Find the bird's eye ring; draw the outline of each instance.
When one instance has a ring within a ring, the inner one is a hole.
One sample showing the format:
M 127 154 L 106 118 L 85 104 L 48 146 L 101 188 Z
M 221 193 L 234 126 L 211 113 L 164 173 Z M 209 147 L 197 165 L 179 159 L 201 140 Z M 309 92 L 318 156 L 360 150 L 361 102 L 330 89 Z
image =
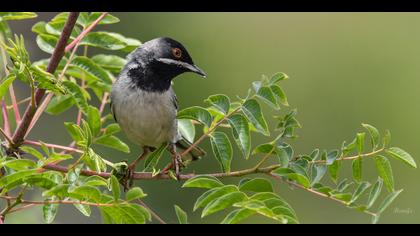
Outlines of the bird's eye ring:
M 174 57 L 178 59 L 182 57 L 182 50 L 178 48 L 172 48 L 172 53 Z

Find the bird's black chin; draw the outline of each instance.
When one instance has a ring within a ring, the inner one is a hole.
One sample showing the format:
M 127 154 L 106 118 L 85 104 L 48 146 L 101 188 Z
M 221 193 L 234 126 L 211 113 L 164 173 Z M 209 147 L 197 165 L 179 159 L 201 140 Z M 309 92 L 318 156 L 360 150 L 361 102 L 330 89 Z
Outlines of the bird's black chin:
M 194 65 L 184 62 L 171 59 L 163 58 L 161 58 L 156 60 L 171 67 L 173 71 L 177 71 L 180 74 L 186 72 L 192 72 L 202 76 L 204 78 L 206 78 L 206 73 L 201 69 L 198 66 Z

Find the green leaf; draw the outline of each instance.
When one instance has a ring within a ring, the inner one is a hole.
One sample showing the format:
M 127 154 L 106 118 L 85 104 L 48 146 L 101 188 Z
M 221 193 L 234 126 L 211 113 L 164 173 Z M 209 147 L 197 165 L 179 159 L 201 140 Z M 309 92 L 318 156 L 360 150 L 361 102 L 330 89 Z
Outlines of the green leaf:
M 61 199 L 68 196 L 68 190 L 70 186 L 69 184 L 61 184 L 43 192 L 42 195 L 42 196 L 47 197 L 51 197 L 56 196 Z
M 15 79 L 16 77 L 12 75 L 8 75 L 10 76 L 7 76 L 5 80 L 2 83 L 1 81 L 0 88 L 0 99 L 4 97 L 3 96 L 8 92 L 9 87 Z
M 192 143 L 194 142 L 195 134 L 195 127 L 191 120 L 185 119 L 179 119 L 178 122 L 178 128 L 181 135 L 183 137 Z
M 123 142 L 118 138 L 116 136 L 110 135 L 105 135 L 103 136 L 102 136 L 97 139 L 96 139 L 95 143 L 98 144 L 115 149 L 123 152 L 128 153 L 130 152 L 128 145 Z
M 185 109 L 178 112 L 177 117 L 179 119 L 189 119 L 197 121 L 207 126 L 208 127 L 210 127 L 212 122 L 212 117 L 210 113 L 205 109 L 201 107 L 197 106 L 193 106 Z
M 247 199 L 247 197 L 244 193 L 240 192 L 233 192 L 222 196 L 212 201 L 203 209 L 201 217 L 205 217 L 212 214 L 222 210 L 231 206 L 235 203 L 243 201 Z
M 47 189 L 47 190 L 57 186 L 57 183 L 55 182 L 46 175 L 42 175 L 34 174 L 35 175 L 31 175 L 24 178 L 23 181 L 24 182 L 32 186 L 35 186 L 41 188 Z
M 354 160 L 353 159 L 352 166 L 352 174 L 353 178 L 356 182 L 360 182 L 362 179 L 362 159 L 363 158 L 359 157 Z
M 226 95 L 220 94 L 216 94 L 218 95 L 212 95 L 205 100 L 211 104 L 211 105 L 224 114 L 228 114 L 230 107 L 230 99 Z
M 362 154 L 364 149 L 365 137 L 365 133 L 358 133 L 357 136 L 356 140 L 357 146 L 358 154 Z
M 20 20 L 29 19 L 37 17 L 37 14 L 32 12 L 0 12 L 0 19 L 3 20 L 7 21 L 10 20 Z
M 280 81 L 289 79 L 288 75 L 284 74 L 286 73 L 279 72 L 275 74 L 271 77 L 271 78 L 269 82 L 270 84 L 274 84 L 279 82 Z
M 232 147 L 228 137 L 225 133 L 221 132 L 213 132 L 210 137 L 211 144 L 213 152 L 216 158 L 220 165 L 223 172 L 229 173 L 231 169 L 231 163 L 233 155 Z
M 62 113 L 63 112 L 64 112 L 70 108 L 75 104 L 75 100 L 73 99 L 72 95 L 68 94 L 64 95 L 62 95 L 53 97 L 49 103 L 45 111 L 49 114 L 52 115 L 57 115 Z
M 51 153 L 48 158 L 44 161 L 43 162 L 44 166 L 45 165 L 56 162 L 72 159 L 73 157 L 69 154 L 63 154 L 57 153 L 53 152 L 55 153 Z
M 377 168 L 379 175 L 383 180 L 388 191 L 389 192 L 394 192 L 394 182 L 392 168 L 390 163 L 386 157 L 380 155 L 375 157 L 376 168 Z
M 257 98 L 258 97 L 269 105 L 275 109 L 279 109 L 279 105 L 278 104 L 277 99 L 272 90 L 270 87 L 262 86 L 256 91 Z
M 236 143 L 241 151 L 246 160 L 247 159 L 248 159 L 250 154 L 251 146 L 251 138 L 250 134 L 249 125 L 245 117 L 241 114 L 235 114 L 230 117 L 229 117 L 228 121 L 230 125 L 232 128 L 232 134 Z
M 371 143 L 373 150 L 376 150 L 378 148 L 380 140 L 380 136 L 379 132 L 377 128 L 371 125 L 367 124 L 362 124 L 363 127 L 369 132 L 371 139 Z
M 324 176 L 327 170 L 327 166 L 323 165 L 312 165 L 311 177 L 312 181 L 311 182 L 311 186 L 312 186 L 316 183 L 320 182 L 321 180 Z
M 0 179 L 0 189 L 6 186 L 20 181 L 24 178 L 35 173 L 36 173 L 37 170 L 31 169 L 33 170 L 26 170 L 20 171 L 4 176 L 1 178 Z
M 275 152 L 277 156 L 282 167 L 286 168 L 287 167 L 288 167 L 290 160 L 292 160 L 294 156 L 294 151 L 292 147 L 289 144 L 285 143 L 279 143 L 275 148 Z
M 391 134 L 389 130 L 387 130 L 386 129 L 385 134 L 383 138 L 383 147 L 386 148 L 388 147 L 391 141 Z
M 33 148 L 28 146 L 23 146 L 19 149 L 25 153 L 27 153 L 35 157 L 40 160 L 43 160 L 44 159 L 43 155 L 40 152 Z
M 337 159 L 339 155 L 339 151 L 337 150 L 333 150 L 331 151 L 327 154 L 326 161 L 326 165 L 332 165 L 336 159 Z
M 231 212 L 225 217 L 221 223 L 222 224 L 235 224 L 255 214 L 255 211 L 248 209 L 238 209 Z
M 332 194 L 331 197 L 335 198 L 342 201 L 347 202 L 347 203 L 351 201 L 352 195 L 348 193 L 340 193 L 336 194 Z
M 67 73 L 77 78 L 87 80 L 88 82 L 101 81 L 106 82 L 104 83 L 110 84 L 112 83 L 112 79 L 110 75 L 102 68 L 98 65 L 91 59 L 87 57 L 81 56 L 76 56 L 71 62 L 69 69 Z
M 330 175 L 330 176 L 334 183 L 337 183 L 338 178 L 339 170 L 341 166 L 341 162 L 336 160 L 337 161 L 334 161 L 332 165 L 328 166 L 328 171 Z
M 153 151 L 147 158 L 144 164 L 145 168 L 144 166 L 144 171 L 151 170 L 154 168 L 155 168 L 159 161 L 167 146 L 167 144 L 162 144 L 159 148 Z
M 108 70 L 113 73 L 119 73 L 125 65 L 127 62 L 124 58 L 118 57 L 120 56 L 110 55 L 99 54 L 94 56 L 93 55 L 92 59 L 97 65 L 103 68 Z
M 238 188 L 236 186 L 232 185 L 227 185 L 225 186 L 217 187 L 209 190 L 202 194 L 196 201 L 194 205 L 193 211 L 195 211 L 199 208 L 207 206 L 208 204 L 214 200 L 219 198 L 230 193 L 237 192 L 238 192 Z
M 98 136 L 101 130 L 101 116 L 99 111 L 96 107 L 90 106 L 89 107 L 87 115 L 87 121 L 94 137 Z
M 105 129 L 104 134 L 106 135 L 110 135 L 115 134 L 121 131 L 121 130 L 120 126 L 116 123 L 112 123 L 105 127 Z
M 82 141 L 84 139 L 83 136 L 83 132 L 80 127 L 73 123 L 69 122 L 64 122 L 66 129 L 74 141 L 79 142 L 77 141 Z
M 5 166 L 14 170 L 18 170 L 18 171 L 22 170 L 26 170 L 30 168 L 34 168 L 37 166 L 35 162 L 31 160 L 27 159 L 14 159 L 16 160 L 12 160 L 4 162 L 0 162 L 0 167 L 1 169 L 4 165 Z
M 101 196 L 101 192 L 96 188 L 91 186 L 79 186 L 71 190 L 69 190 L 70 196 L 71 197 L 80 200 L 88 200 L 88 201 L 92 200 L 96 202 L 100 201 Z
M 88 217 L 90 217 L 91 213 L 91 209 L 89 205 L 75 204 L 72 205 L 84 215 Z
M 366 182 L 361 182 L 358 186 L 354 193 L 353 192 L 352 198 L 350 202 L 352 203 L 358 200 L 366 191 L 371 185 L 370 183 Z
M 49 224 L 53 222 L 56 216 L 58 209 L 59 204 L 44 204 L 43 209 L 43 217 L 45 222 Z M 52 198 L 51 201 L 54 201 L 55 198 Z
M 54 50 L 58 40 L 56 36 L 52 36 L 47 34 L 39 34 L 36 39 L 36 42 L 39 48 L 43 51 L 49 54 L 52 54 Z
M 114 33 L 102 31 L 97 32 L 91 32 L 84 37 L 80 44 L 80 45 L 84 45 L 96 47 L 109 50 L 116 50 L 131 51 L 141 45 L 140 41 L 122 36 L 121 34 Z
M 259 103 L 254 99 L 249 99 L 242 105 L 242 109 L 244 113 L 247 118 L 254 126 L 258 131 L 267 136 L 271 135 L 270 134 L 267 124 L 263 116 Z
M 378 213 L 376 214 L 380 214 L 384 212 L 392 203 L 398 196 L 403 190 L 403 189 L 396 191 L 389 194 L 383 201 L 380 205 L 378 209 Z
M 278 103 L 283 104 L 285 106 L 289 106 L 288 100 L 285 93 L 281 87 L 277 85 L 271 85 L 270 88 L 274 95 Z
M 342 151 L 343 152 L 342 155 L 345 156 L 354 151 L 357 147 L 357 138 L 355 138 L 352 142 L 347 145 L 345 145 L 345 141 L 343 144 Z
M 197 176 L 188 180 L 184 183 L 182 187 L 185 188 L 185 187 L 192 188 L 203 188 L 210 189 L 223 186 L 223 183 L 221 182 L 216 178 L 215 177 L 202 175 L 203 176 Z
M 175 210 L 178 220 L 180 224 L 188 224 L 188 220 L 187 213 L 181 209 L 178 205 L 175 205 Z
M 240 181 L 239 188 L 240 191 L 262 192 L 273 192 L 273 188 L 271 182 L 268 181 L 268 180 L 261 178 L 256 178 L 252 179 L 246 178 L 248 179 L 243 179 Z
M 69 92 L 72 97 L 79 108 L 84 114 L 87 114 L 89 107 L 87 100 L 81 88 L 75 83 L 71 81 L 63 81 L 63 84 Z
M 292 170 L 288 168 L 279 168 L 275 170 L 272 173 L 280 176 L 284 176 L 290 179 L 295 181 L 299 184 L 306 188 L 307 188 L 310 186 L 310 182 L 307 177 Z
M 106 24 L 112 24 L 120 22 L 120 20 L 116 17 L 108 13 L 99 23 L 99 25 Z M 98 19 L 103 13 L 99 12 L 92 12 L 89 17 L 89 25 Z
M 126 201 L 132 201 L 134 200 L 143 198 L 147 196 L 140 187 L 133 187 L 135 188 L 131 188 L 126 194 Z
M 114 200 L 116 203 L 119 200 L 120 196 L 120 187 L 118 179 L 113 175 L 112 174 L 109 180 L 109 185 L 111 190 L 113 194 Z
M 367 209 L 371 208 L 379 196 L 381 192 L 383 184 L 383 180 L 380 178 L 378 178 L 378 180 L 373 187 L 370 192 L 369 197 L 367 203 Z
M 274 153 L 275 150 L 275 146 L 271 143 L 264 143 L 266 144 L 261 144 L 259 145 L 253 150 L 252 155 L 261 154 L 265 154 Z
M 414 168 L 418 168 L 417 167 L 416 163 L 410 154 L 400 148 L 396 147 L 393 147 L 386 150 L 386 152 L 391 156 L 405 163 Z

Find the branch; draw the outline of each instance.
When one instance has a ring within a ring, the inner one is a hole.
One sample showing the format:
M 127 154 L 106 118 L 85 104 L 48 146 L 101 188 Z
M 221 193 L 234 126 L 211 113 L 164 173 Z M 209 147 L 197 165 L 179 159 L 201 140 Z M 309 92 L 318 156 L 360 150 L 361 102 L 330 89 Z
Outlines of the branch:
M 238 171 L 235 171 L 227 173 L 222 173 L 200 174 L 193 174 L 195 173 L 187 174 L 180 174 L 180 180 L 187 180 L 195 177 L 204 175 L 211 176 L 219 178 L 230 177 L 239 177 L 252 174 L 261 173 L 269 173 L 275 169 L 279 168 L 282 165 L 272 165 L 267 167 L 261 168 L 251 168 Z M 169 180 L 174 179 L 170 175 L 162 173 L 154 176 L 152 172 L 134 172 L 132 178 L 134 180 L 157 180 L 155 179 Z M 88 170 L 81 170 L 80 174 L 84 176 L 91 176 L 96 175 L 105 178 L 109 178 L 111 175 L 111 173 L 105 172 L 99 172 Z M 54 164 L 49 164 L 41 168 L 44 169 L 53 170 L 66 173 L 69 171 L 69 168 L 62 166 Z
M 71 12 L 66 22 L 61 35 L 59 39 L 52 55 L 49 61 L 46 72 L 53 74 L 58 66 L 59 63 L 64 55 L 67 42 L 70 37 L 72 31 L 79 15 L 79 12 Z M 22 144 L 23 140 L 27 133 L 30 124 L 37 109 L 38 108 L 31 105 L 33 104 L 29 104 L 23 116 L 22 121 L 17 128 L 14 134 L 12 139 L 14 144 L 12 148 L 16 148 Z M 37 106 L 41 101 L 45 94 L 46 90 L 42 89 L 37 89 L 35 93 L 35 106 Z
M 385 148 L 382 148 L 375 151 L 369 153 L 357 155 L 348 157 L 343 157 L 335 159 L 338 161 L 345 161 L 352 160 L 356 159 L 360 157 L 361 158 L 371 157 L 374 156 L 379 153 L 385 150 Z M 317 160 L 312 163 L 321 164 L 325 164 L 326 162 L 326 160 Z
M 10 126 L 8 113 L 6 104 L 4 100 L 1 100 L 1 105 L 2 113 L 3 123 L 4 131 L 7 136 L 9 136 L 11 132 L 10 131 Z
M 54 144 L 47 143 L 43 143 L 46 147 L 59 149 L 62 150 L 69 152 L 74 152 L 83 154 L 84 152 L 82 150 L 70 147 Z M 22 142 L 24 143 L 23 144 L 31 145 L 41 147 L 42 145 L 42 143 L 40 142 L 30 140 L 26 140 Z
M 24 199 L 20 200 L 20 204 L 32 204 L 37 205 L 56 204 L 67 204 L 72 205 L 77 204 L 93 206 L 98 206 L 96 207 L 105 206 L 114 206 L 116 203 L 97 203 L 82 201 L 69 201 L 65 200 L 49 201 L 41 201 L 23 200 Z M 0 196 L 1 199 L 11 200 L 15 200 L 19 198 L 18 197 L 6 196 Z M 118 204 L 122 204 L 120 203 L 118 203 Z

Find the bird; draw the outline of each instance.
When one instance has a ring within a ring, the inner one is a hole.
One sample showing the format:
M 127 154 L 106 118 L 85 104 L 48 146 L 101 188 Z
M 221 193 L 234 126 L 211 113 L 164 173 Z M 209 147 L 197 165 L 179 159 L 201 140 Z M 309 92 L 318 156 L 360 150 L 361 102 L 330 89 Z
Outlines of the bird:
M 206 154 L 204 150 L 197 146 L 193 146 L 179 131 L 177 119 L 178 103 L 177 97 L 172 86 L 173 80 L 179 75 L 188 72 L 195 73 L 206 79 L 206 73 L 195 64 L 187 50 L 180 42 L 168 37 L 161 37 L 145 42 L 127 56 L 127 61 L 112 86 L 110 94 L 111 111 L 115 120 L 130 141 L 142 147 L 143 153 L 127 167 L 129 175 L 133 173 L 137 163 L 152 151 L 166 143 L 173 160 L 170 165 L 174 169 L 177 180 L 179 177 L 179 170 L 183 166 L 181 156 L 177 149 L 184 151 L 188 149 L 193 160 L 198 159 Z

